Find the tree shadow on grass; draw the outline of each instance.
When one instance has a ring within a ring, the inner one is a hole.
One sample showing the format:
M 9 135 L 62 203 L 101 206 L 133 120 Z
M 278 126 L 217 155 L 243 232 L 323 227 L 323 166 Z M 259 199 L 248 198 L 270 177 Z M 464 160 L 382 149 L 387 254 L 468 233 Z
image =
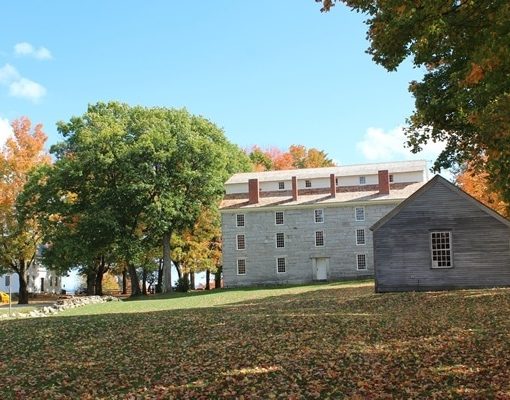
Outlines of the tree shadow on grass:
M 186 293 L 174 291 L 170 293 L 162 294 L 157 294 L 145 296 L 138 296 L 125 298 L 121 301 L 149 301 L 154 300 L 177 299 L 189 297 L 198 297 L 215 294 L 238 292 L 254 292 L 264 290 L 272 290 L 276 291 L 282 289 L 316 288 L 314 290 L 319 290 L 328 287 L 336 288 L 337 287 L 349 285 L 360 285 L 373 284 L 373 279 L 358 279 L 356 280 L 350 280 L 326 282 L 316 282 L 304 284 L 273 284 L 227 288 L 207 290 L 201 290 L 191 291 Z

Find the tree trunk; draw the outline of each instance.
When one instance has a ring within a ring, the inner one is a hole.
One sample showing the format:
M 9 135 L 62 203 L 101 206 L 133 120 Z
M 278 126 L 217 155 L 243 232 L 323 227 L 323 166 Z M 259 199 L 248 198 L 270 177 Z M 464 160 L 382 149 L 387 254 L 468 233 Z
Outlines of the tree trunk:
M 163 276 L 162 293 L 168 293 L 172 291 L 171 266 L 171 247 L 170 243 L 171 237 L 171 232 L 168 232 L 163 235 Z
M 159 260 L 158 271 L 158 273 L 156 289 L 156 293 L 162 293 L 163 272 L 163 260 L 161 257 Z
M 140 296 L 141 294 L 140 286 L 136 268 L 132 263 L 129 263 L 128 266 L 131 283 L 131 297 Z
M 176 269 L 179 280 L 180 279 L 182 278 L 182 271 L 181 264 L 179 262 L 173 261 L 173 263 Z
M 190 271 L 190 288 L 191 290 L 195 290 L 195 273 L 194 271 Z
M 19 269 L 18 273 L 19 277 L 19 295 L 18 304 L 28 304 L 29 300 L 27 282 L 26 278 L 27 268 L 26 264 L 24 259 L 20 259 L 19 262 Z
M 86 293 L 87 291 L 87 296 L 91 296 L 94 295 L 95 291 L 96 275 L 96 270 L 91 268 L 89 265 L 89 271 L 88 269 L 87 276 L 87 280 L 86 282 L 87 286 Z
M 208 268 L 206 271 L 206 281 L 205 290 L 210 290 L 210 271 Z
M 122 272 L 122 294 L 127 294 L 127 269 L 124 268 Z
M 104 256 L 100 256 L 100 262 L 97 269 L 95 280 L 95 295 L 101 296 L 103 295 L 102 284 L 103 278 L 105 271 L 105 263 Z
M 217 270 L 215 273 L 215 289 L 217 289 L 221 288 L 221 280 L 222 270 L 222 266 L 218 266 Z
M 142 273 L 142 293 L 145 297 L 147 294 L 147 269 L 144 267 L 143 266 Z

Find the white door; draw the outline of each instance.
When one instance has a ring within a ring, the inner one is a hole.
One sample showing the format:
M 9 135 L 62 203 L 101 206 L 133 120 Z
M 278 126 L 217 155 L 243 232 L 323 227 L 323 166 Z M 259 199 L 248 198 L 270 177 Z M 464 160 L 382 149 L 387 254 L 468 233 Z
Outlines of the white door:
M 327 269 L 328 259 L 326 258 L 316 258 L 316 280 L 327 280 Z

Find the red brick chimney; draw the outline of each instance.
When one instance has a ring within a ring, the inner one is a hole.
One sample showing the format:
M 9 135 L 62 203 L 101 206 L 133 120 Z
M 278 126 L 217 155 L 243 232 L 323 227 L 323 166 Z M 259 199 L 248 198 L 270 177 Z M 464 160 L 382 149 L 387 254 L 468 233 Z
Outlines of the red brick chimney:
M 297 201 L 298 199 L 298 191 L 297 178 L 298 177 L 294 176 L 292 178 L 292 195 L 293 201 Z
M 249 204 L 257 204 L 259 201 L 259 183 L 258 179 L 254 178 L 255 179 L 249 179 L 248 183 L 249 195 Z
M 389 174 L 388 170 L 381 170 L 379 171 L 378 172 L 378 180 L 379 194 L 388 194 L 390 193 L 390 189 Z
M 331 197 L 335 198 L 336 196 L 336 179 L 335 174 L 330 174 L 330 191 Z

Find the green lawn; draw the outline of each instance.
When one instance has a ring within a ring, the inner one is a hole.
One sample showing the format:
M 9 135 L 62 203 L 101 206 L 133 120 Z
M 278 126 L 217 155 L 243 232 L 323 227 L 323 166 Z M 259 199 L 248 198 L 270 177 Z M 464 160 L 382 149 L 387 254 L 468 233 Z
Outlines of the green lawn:
M 510 398 L 510 289 L 478 290 L 431 293 L 374 294 L 372 284 L 367 282 L 250 290 L 226 290 L 89 306 L 68 311 L 55 317 L 4 321 L 0 325 L 0 398 L 5 399 L 322 399 L 374 399 L 384 398 L 463 399 Z
M 17 313 L 29 313 L 37 309 L 38 308 L 30 305 L 26 305 L 20 306 L 15 303 L 14 302 L 11 308 L 11 312 L 12 314 Z M 0 315 L 3 314 L 9 314 L 9 306 L 3 304 L 0 308 Z

